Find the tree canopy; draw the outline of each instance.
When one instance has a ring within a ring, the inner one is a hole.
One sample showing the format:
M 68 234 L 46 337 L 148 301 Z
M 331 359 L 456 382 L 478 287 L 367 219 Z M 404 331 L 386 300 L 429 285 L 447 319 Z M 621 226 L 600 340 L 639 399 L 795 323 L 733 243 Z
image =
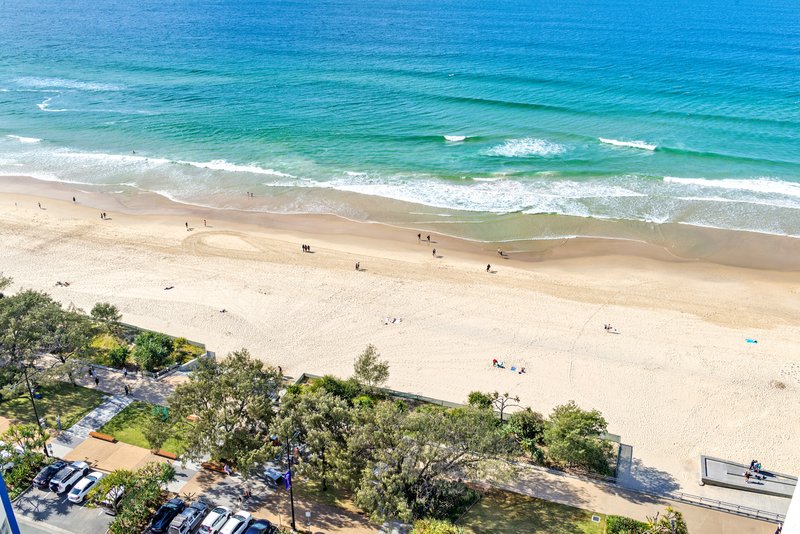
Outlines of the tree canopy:
M 387 362 L 380 359 L 380 355 L 374 345 L 369 344 L 366 348 L 356 359 L 354 365 L 354 377 L 359 383 L 363 384 L 370 390 L 385 383 L 389 376 L 389 366 Z
M 268 440 L 274 417 L 273 402 L 281 385 L 281 377 L 276 369 L 265 367 L 262 362 L 252 357 L 245 348 L 231 353 L 221 361 L 202 358 L 186 383 L 178 386 L 168 402 L 176 417 L 195 415 L 197 419 L 187 432 L 187 446 L 186 457 L 197 460 L 207 453 L 214 459 L 224 459 L 245 472 L 271 449 Z
M 599 437 L 607 431 L 607 423 L 600 412 L 596 410 L 586 411 L 578 407 L 573 400 L 568 403 L 555 407 L 550 416 L 544 432 L 544 442 L 548 448 L 548 457 L 569 467 L 578 467 L 591 470 L 603 474 L 610 474 L 608 459 L 610 451 L 610 445 Z

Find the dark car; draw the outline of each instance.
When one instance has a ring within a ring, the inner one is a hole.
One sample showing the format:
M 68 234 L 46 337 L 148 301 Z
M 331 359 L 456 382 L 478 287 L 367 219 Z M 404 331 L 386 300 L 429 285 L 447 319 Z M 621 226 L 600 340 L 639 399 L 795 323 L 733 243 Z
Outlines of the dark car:
M 184 510 L 185 506 L 184 502 L 181 499 L 175 498 L 168 501 L 158 509 L 151 522 L 150 530 L 154 533 L 165 533 L 173 519 Z
M 193 531 L 196 526 L 205 518 L 209 510 L 209 505 L 201 501 L 196 501 L 188 507 L 179 515 L 174 518 L 170 524 L 168 534 L 187 534 Z
M 47 489 L 51 480 L 55 475 L 59 471 L 67 465 L 67 462 L 61 460 L 57 460 L 51 464 L 42 468 L 33 480 L 33 484 L 40 489 Z
M 249 527 L 244 534 L 273 534 L 277 532 L 277 528 L 271 524 L 269 520 L 263 519 L 259 519 L 252 523 Z

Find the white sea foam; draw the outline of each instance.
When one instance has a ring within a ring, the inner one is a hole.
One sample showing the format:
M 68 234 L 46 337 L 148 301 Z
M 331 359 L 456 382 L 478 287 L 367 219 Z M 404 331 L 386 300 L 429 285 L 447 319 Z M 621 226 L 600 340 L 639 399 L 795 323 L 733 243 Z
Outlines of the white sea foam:
M 652 151 L 656 150 L 657 145 L 647 143 L 643 141 L 636 140 L 632 141 L 625 141 L 613 139 L 606 138 L 598 138 L 600 142 L 611 145 L 619 147 L 623 147 L 634 148 Z
M 488 149 L 485 153 L 486 155 L 508 157 L 529 157 L 533 156 L 544 157 L 561 154 L 567 150 L 564 146 L 546 140 L 527 137 L 529 138 L 511 139 L 507 140 L 502 144 Z
M 238 165 L 230 163 L 224 160 L 214 160 L 207 162 L 177 161 L 177 163 L 205 169 L 233 172 L 242 172 L 283 177 L 294 178 L 293 175 L 277 171 L 273 169 L 267 169 L 254 165 Z
M 43 140 L 39 138 L 30 137 L 26 137 L 15 135 L 6 135 L 7 138 L 13 139 L 18 141 L 21 143 L 31 144 L 38 143 Z
M 462 142 L 466 140 L 468 136 L 460 135 L 445 135 L 443 136 L 445 140 L 446 141 L 452 143 Z
M 65 109 L 50 109 L 50 104 L 52 100 L 57 97 L 49 97 L 44 99 L 41 103 L 37 104 L 37 106 L 41 111 L 52 112 L 65 112 L 69 110 Z
M 93 91 L 119 91 L 125 88 L 119 85 L 93 82 L 85 82 L 60 78 L 40 77 L 23 77 L 15 80 L 15 83 L 22 87 L 35 88 L 56 88 L 80 90 Z
M 472 177 L 472 180 L 478 182 L 493 182 L 500 181 L 505 179 L 506 178 L 501 176 L 499 177 Z
M 745 179 L 719 179 L 715 180 L 700 178 L 687 178 L 673 177 L 665 176 L 664 182 L 707 188 L 713 188 L 737 191 L 747 191 L 762 194 L 777 194 L 795 197 L 800 197 L 800 184 L 796 183 L 767 178 Z

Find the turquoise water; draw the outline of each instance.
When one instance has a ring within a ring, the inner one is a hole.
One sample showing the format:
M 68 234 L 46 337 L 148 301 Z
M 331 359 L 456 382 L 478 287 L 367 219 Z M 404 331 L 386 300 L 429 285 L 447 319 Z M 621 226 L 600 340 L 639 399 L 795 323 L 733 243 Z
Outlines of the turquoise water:
M 424 204 L 457 218 L 460 212 L 551 213 L 594 218 L 679 223 L 800 236 L 800 10 L 795 0 L 690 1 L 568 0 L 563 2 L 332 0 L 257 1 L 183 0 L 25 2 L 12 0 L 0 4 L 0 175 L 30 174 L 41 178 L 107 186 L 108 190 L 143 189 L 184 201 L 225 206 L 248 190 L 270 200 L 270 210 L 352 212 L 346 200 L 318 202 L 326 190 L 337 190 Z M 311 187 L 323 194 L 303 195 Z

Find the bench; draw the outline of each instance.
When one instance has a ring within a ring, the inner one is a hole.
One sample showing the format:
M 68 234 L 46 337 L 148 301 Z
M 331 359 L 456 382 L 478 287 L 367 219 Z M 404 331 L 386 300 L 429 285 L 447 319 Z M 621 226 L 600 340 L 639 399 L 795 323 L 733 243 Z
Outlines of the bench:
M 167 458 L 172 460 L 176 460 L 179 458 L 176 454 L 166 451 L 162 449 L 158 449 L 160 450 L 154 452 L 155 455 Z
M 116 443 L 117 441 L 113 436 L 101 433 L 95 431 L 91 431 L 90 433 L 89 431 L 89 436 L 98 439 L 112 443 Z
M 224 466 L 209 462 L 203 462 L 202 464 L 201 462 L 201 467 L 208 470 L 217 472 L 225 474 L 225 471 Z

